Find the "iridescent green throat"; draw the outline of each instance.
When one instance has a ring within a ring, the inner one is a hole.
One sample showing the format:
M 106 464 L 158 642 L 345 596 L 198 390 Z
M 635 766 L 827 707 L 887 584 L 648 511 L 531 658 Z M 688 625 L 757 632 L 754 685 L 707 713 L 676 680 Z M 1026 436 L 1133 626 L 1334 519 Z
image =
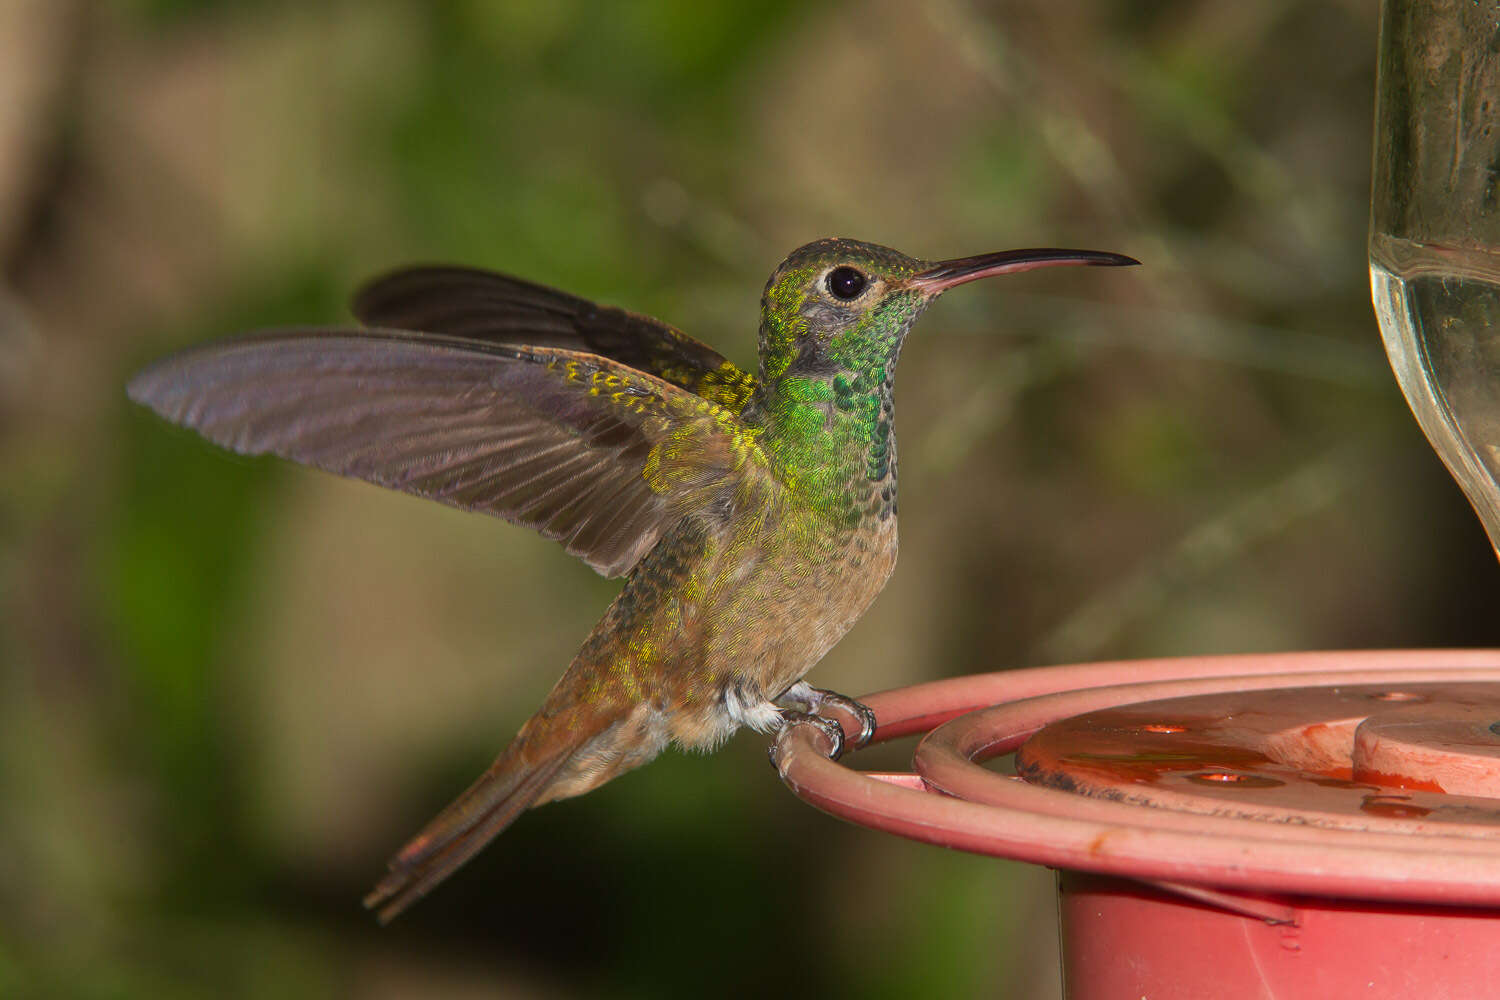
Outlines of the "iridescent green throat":
M 760 431 L 760 445 L 790 483 L 819 508 L 846 524 L 872 512 L 870 500 L 879 493 L 878 513 L 888 517 L 895 508 L 895 457 L 893 387 L 894 372 L 906 334 L 928 300 L 916 291 L 889 293 L 874 309 L 843 314 L 805 292 L 822 274 L 810 268 L 789 268 L 772 279 L 763 302 L 761 390 L 745 409 L 744 420 Z

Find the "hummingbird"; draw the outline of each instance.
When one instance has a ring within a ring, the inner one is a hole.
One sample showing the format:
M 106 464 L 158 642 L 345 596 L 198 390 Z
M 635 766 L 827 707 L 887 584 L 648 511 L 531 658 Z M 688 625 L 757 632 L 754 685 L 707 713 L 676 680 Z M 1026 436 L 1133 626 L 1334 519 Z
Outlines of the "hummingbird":
M 869 242 L 829 237 L 793 251 L 773 272 L 763 292 L 756 375 L 664 322 L 491 271 L 442 265 L 400 268 L 368 283 L 351 306 L 359 325 L 271 330 L 193 348 L 144 368 L 128 385 L 129 398 L 239 454 L 269 454 L 533 528 L 623 587 L 541 706 L 483 775 L 397 853 L 364 904 L 386 923 L 460 867 L 529 807 L 582 794 L 655 758 L 668 744 L 712 750 L 743 726 L 765 734 L 802 718 L 822 724 L 837 756 L 844 731 L 825 711 L 843 708 L 859 720 L 858 743 L 869 740 L 876 722 L 865 706 L 802 680 L 865 612 L 891 576 L 897 557 L 897 466 L 893 376 L 907 334 L 927 306 L 951 288 L 977 279 L 1059 265 L 1135 265 L 1119 253 L 1025 248 L 929 263 Z

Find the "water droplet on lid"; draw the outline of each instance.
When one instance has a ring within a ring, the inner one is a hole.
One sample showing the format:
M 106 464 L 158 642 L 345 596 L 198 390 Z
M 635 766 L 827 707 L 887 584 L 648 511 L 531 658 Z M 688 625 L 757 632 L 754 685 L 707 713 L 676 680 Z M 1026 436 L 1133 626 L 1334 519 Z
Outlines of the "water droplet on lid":
M 1392 795 L 1366 795 L 1361 805 L 1361 809 L 1370 814 L 1387 818 L 1421 818 L 1433 812 L 1430 808 L 1410 804 L 1410 796 Z
M 1369 696 L 1374 700 L 1390 702 L 1406 702 L 1427 701 L 1427 696 L 1413 692 L 1403 691 L 1387 691 L 1375 693 Z
M 1229 785 L 1245 788 L 1265 788 L 1281 786 L 1286 783 L 1280 780 L 1261 775 L 1238 772 L 1202 772 L 1186 776 L 1188 780 L 1201 784 L 1219 786 Z

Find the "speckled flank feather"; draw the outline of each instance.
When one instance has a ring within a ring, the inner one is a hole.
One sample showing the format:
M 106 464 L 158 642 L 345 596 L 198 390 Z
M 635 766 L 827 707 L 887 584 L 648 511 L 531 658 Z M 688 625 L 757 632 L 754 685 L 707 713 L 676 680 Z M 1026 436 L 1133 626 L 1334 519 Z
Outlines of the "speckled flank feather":
M 779 723 L 776 701 L 807 673 L 870 606 L 894 568 L 897 549 L 893 376 L 906 334 L 925 306 L 945 289 L 976 276 L 1056 263 L 1124 263 L 1127 259 L 1075 251 L 1017 251 L 926 265 L 887 248 L 849 240 L 821 240 L 795 251 L 774 273 L 763 295 L 758 379 L 666 324 L 506 276 L 464 268 L 424 267 L 393 272 L 365 287 L 354 306 L 366 329 L 279 331 L 189 351 L 144 370 L 128 387 L 132 398 L 238 452 L 272 454 L 533 527 L 607 575 L 628 575 L 624 586 L 542 706 L 484 775 L 401 851 L 365 903 L 388 920 L 441 881 L 530 806 L 579 794 L 654 758 L 669 742 L 706 750 L 745 725 L 764 730 Z

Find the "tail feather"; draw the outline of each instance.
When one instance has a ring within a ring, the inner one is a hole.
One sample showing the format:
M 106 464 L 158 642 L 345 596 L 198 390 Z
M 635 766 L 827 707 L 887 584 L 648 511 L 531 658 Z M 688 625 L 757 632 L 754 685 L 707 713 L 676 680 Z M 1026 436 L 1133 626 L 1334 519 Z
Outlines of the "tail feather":
M 535 765 L 518 767 L 511 751 L 503 754 L 470 788 L 435 818 L 389 862 L 389 872 L 363 900 L 365 908 L 375 910 L 379 921 L 384 925 L 470 859 L 521 814 L 544 792 L 558 771 L 572 756 L 571 747 Z

